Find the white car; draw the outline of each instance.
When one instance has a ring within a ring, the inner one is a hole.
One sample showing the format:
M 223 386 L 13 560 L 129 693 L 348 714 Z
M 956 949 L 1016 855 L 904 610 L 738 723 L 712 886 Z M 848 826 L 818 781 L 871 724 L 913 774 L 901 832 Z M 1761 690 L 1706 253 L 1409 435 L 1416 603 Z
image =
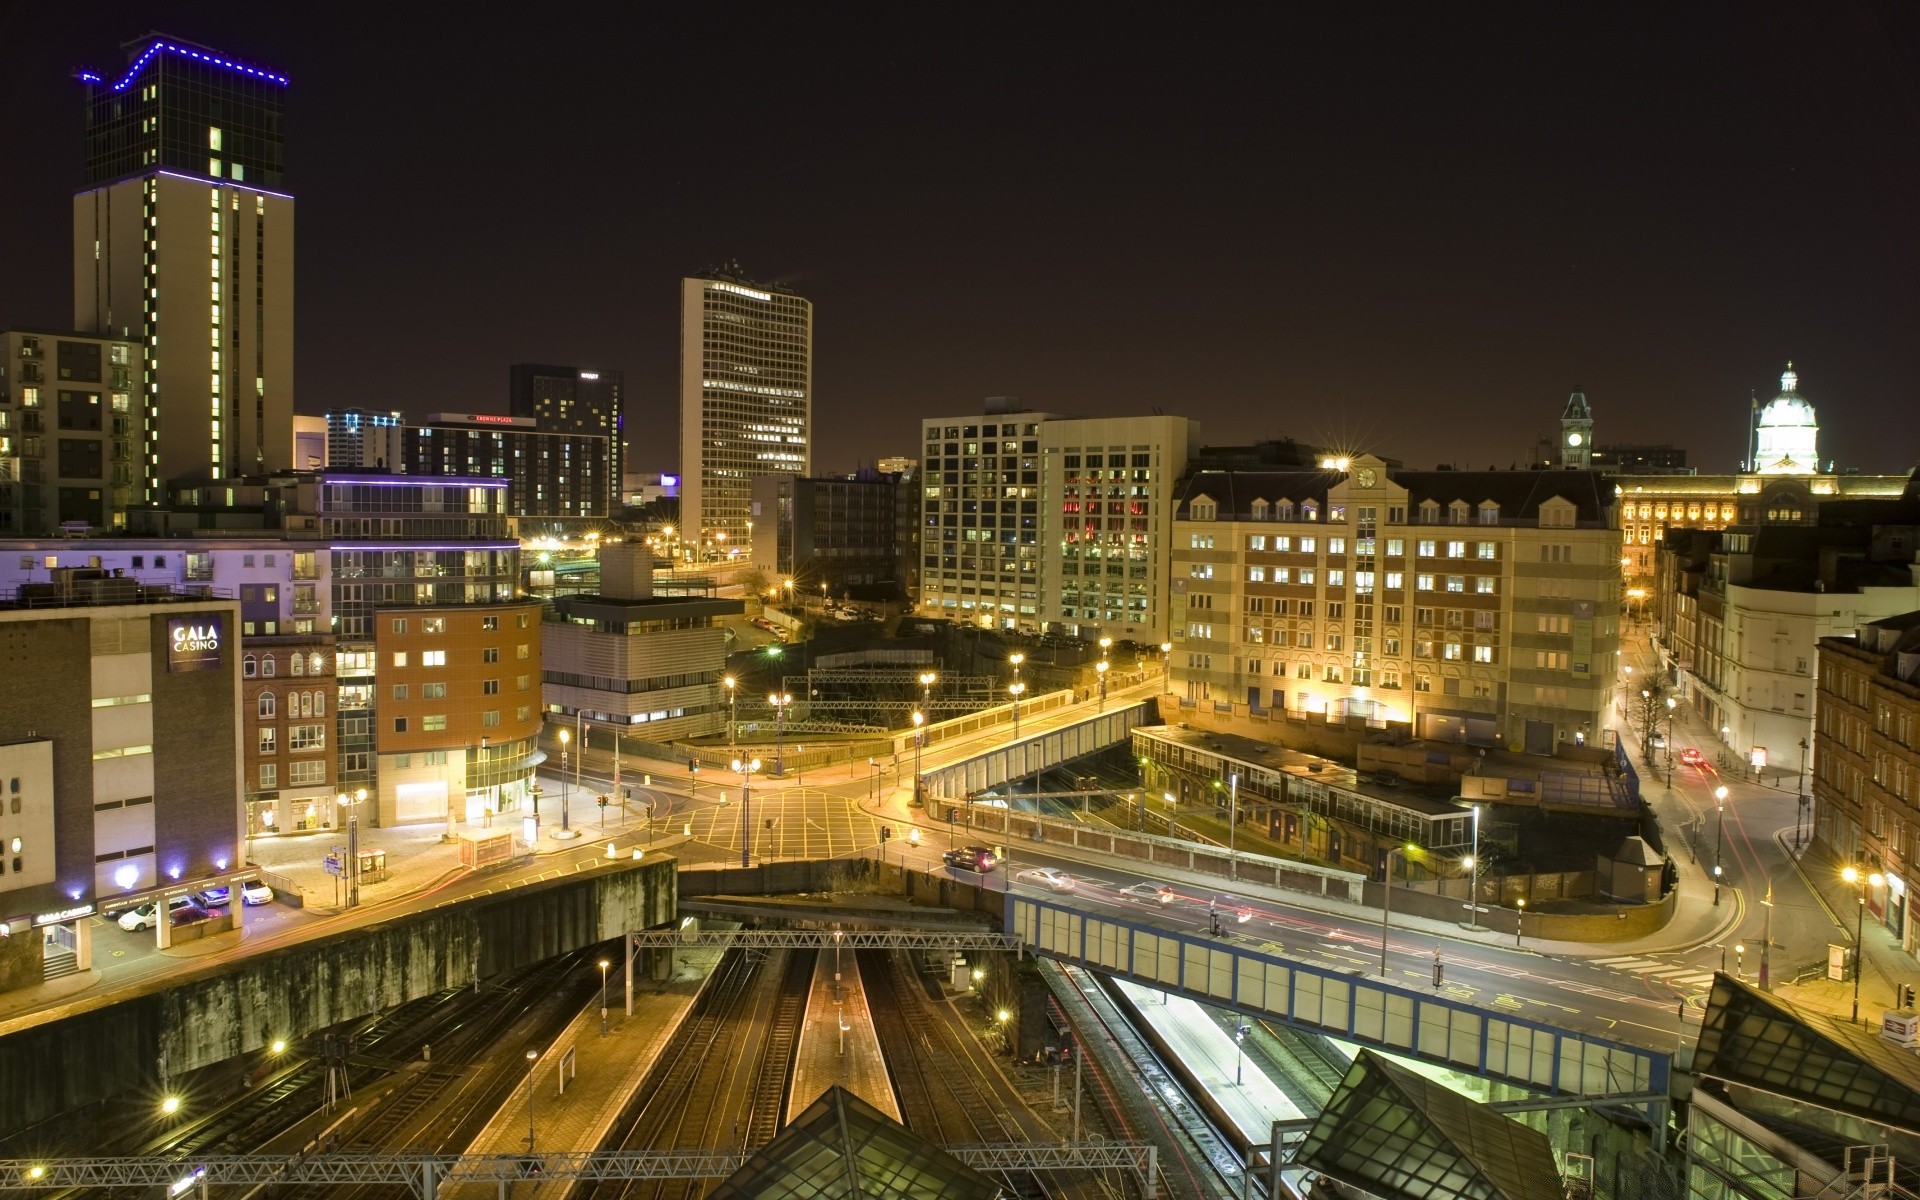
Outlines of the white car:
M 1120 888 L 1119 893 L 1123 898 L 1144 903 L 1171 904 L 1175 898 L 1175 894 L 1171 886 L 1142 882 Z
M 118 917 L 117 923 L 123 930 L 138 931 L 153 928 L 157 921 L 157 905 L 153 902 L 126 911 Z M 188 896 L 175 896 L 167 903 L 170 916 L 177 917 L 181 912 L 195 908 L 193 899 Z
M 1020 881 L 1044 886 L 1055 892 L 1064 892 L 1074 890 L 1075 880 L 1066 873 L 1050 867 L 1039 867 L 1019 872 L 1016 878 Z
M 243 903 L 248 906 L 254 906 L 266 904 L 272 902 L 275 897 L 271 887 L 257 880 L 252 880 L 242 885 L 241 892 Z

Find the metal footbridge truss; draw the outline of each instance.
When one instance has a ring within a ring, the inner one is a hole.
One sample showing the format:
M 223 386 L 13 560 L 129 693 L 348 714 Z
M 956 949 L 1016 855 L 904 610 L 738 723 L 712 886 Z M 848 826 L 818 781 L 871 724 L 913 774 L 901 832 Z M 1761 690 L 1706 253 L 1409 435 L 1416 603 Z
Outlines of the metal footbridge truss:
M 634 947 L 657 948 L 710 948 L 756 950 L 789 949 L 905 950 L 1020 951 L 1021 943 L 1017 936 L 987 931 L 892 929 L 880 930 L 717 930 L 675 929 L 641 931 L 630 934 Z
M 512 1183 L 526 1180 L 591 1182 L 621 1180 L 725 1178 L 748 1162 L 748 1153 L 704 1151 L 654 1152 L 608 1151 L 494 1155 L 433 1155 L 414 1153 L 334 1153 L 297 1156 L 243 1155 L 184 1160 L 159 1156 L 0 1161 L 0 1189 L 52 1190 L 86 1188 L 161 1187 L 172 1197 L 226 1185 L 309 1184 L 345 1187 L 372 1184 L 403 1185 L 421 1200 L 434 1200 L 441 1188 L 451 1185 L 496 1183 L 504 1196 Z M 1156 1148 L 1143 1142 L 1100 1142 L 1059 1145 L 988 1144 L 945 1147 L 957 1159 L 984 1172 L 1131 1169 L 1142 1179 L 1151 1198 L 1157 1166 Z

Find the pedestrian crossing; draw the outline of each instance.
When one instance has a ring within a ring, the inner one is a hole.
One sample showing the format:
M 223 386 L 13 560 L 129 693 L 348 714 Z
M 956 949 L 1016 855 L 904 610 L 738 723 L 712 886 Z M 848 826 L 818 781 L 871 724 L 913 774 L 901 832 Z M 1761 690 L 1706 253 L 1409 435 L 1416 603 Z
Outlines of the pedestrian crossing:
M 1647 979 L 1666 984 L 1681 994 L 1702 992 L 1710 988 L 1714 975 L 1713 970 L 1703 970 L 1691 964 L 1677 963 L 1641 956 L 1622 956 L 1587 960 L 1594 965 L 1641 976 Z

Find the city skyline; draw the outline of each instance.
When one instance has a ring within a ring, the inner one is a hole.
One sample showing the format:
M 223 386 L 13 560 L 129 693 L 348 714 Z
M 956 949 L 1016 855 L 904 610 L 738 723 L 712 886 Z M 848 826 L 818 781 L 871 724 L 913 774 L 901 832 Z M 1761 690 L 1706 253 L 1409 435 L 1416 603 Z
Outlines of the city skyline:
M 526 29 L 501 85 L 467 93 L 468 118 L 450 125 L 363 82 L 506 61 L 507 50 L 467 30 L 398 23 L 378 40 L 342 23 L 173 19 L 173 31 L 289 77 L 291 188 L 304 202 L 302 273 L 299 391 L 304 412 L 368 401 L 422 415 L 497 394 L 499 367 L 520 360 L 602 363 L 628 372 L 635 469 L 672 466 L 678 279 L 723 259 L 805 293 L 820 308 L 815 438 L 822 469 L 910 451 L 915 417 L 1013 393 L 1039 409 L 1088 415 L 1182 411 L 1216 444 L 1282 434 L 1425 462 L 1522 462 L 1576 385 L 1587 389 L 1600 442 L 1676 442 L 1703 469 L 1729 469 L 1740 456 L 1747 401 L 1794 359 L 1842 466 L 1905 471 L 1920 432 L 1914 404 L 1917 242 L 1883 198 L 1913 192 L 1914 130 L 1886 50 L 1905 34 L 1863 14 L 1818 21 L 1778 11 L 1729 23 L 1681 13 L 1652 28 L 1623 16 L 1542 12 L 1424 25 L 1309 21 L 1275 52 L 1180 35 L 1147 45 L 1123 27 L 1090 46 L 1042 23 L 1017 43 L 890 25 L 823 47 L 803 86 L 785 65 L 788 18 L 653 14 L 649 26 Z M 76 67 L 114 68 L 117 42 L 155 22 L 141 7 L 103 5 L 49 15 L 33 65 L 4 84 L 15 110 L 57 114 L 0 191 L 0 215 L 25 235 L 0 299 L 15 324 L 60 327 L 69 313 L 66 198 L 81 186 Z M 503 136 L 590 168 L 557 190 L 547 172 L 503 173 L 487 188 L 452 187 L 451 164 L 512 155 Z M 677 104 L 705 75 L 701 46 L 727 45 L 729 89 L 703 105 Z M 431 219 L 384 220 L 392 195 L 417 195 Z M 353 260 L 414 264 L 369 289 Z M 367 323 L 411 334 L 367 344 Z M 364 396 L 366 374 L 389 381 L 390 396 Z

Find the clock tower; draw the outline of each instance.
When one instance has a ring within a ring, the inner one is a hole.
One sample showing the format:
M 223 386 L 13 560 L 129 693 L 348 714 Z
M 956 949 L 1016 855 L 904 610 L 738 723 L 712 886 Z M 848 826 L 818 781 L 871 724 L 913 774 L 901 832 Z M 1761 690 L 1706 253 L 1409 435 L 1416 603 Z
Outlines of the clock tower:
M 1591 412 L 1583 390 L 1577 387 L 1570 396 L 1560 421 L 1559 466 L 1568 469 L 1587 469 L 1591 468 L 1593 422 Z

